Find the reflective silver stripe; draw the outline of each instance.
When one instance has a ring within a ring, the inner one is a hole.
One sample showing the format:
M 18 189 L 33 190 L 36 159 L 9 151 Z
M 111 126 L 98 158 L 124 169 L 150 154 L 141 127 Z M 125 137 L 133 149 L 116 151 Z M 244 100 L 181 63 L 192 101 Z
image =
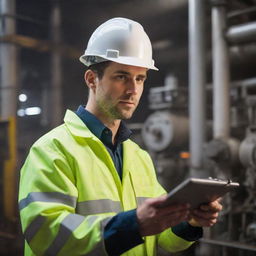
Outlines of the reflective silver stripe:
M 104 250 L 104 248 L 103 241 L 99 242 L 101 243 L 96 244 L 96 247 L 92 249 L 93 250 L 85 255 L 87 256 L 99 256 L 103 254 Z M 107 255 L 106 253 L 103 255 Z
M 64 194 L 57 192 L 30 192 L 27 197 L 23 199 L 19 202 L 19 209 L 21 210 L 31 203 L 34 202 L 38 201 L 43 202 L 48 202 L 59 203 L 71 206 L 75 208 L 76 204 L 77 197 Z
M 95 256 L 104 255 L 102 254 L 107 255 L 106 251 L 105 253 L 105 246 L 103 238 L 97 245 L 96 243 L 96 247 L 90 252 L 85 255 L 88 256 Z M 112 218 L 113 217 L 109 217 L 104 219 L 101 221 L 101 237 L 105 236 L 103 235 L 104 229 L 107 224 Z
M 117 213 L 122 211 L 122 209 L 121 205 L 119 201 L 114 201 L 107 199 L 102 199 L 98 200 L 93 200 L 81 202 L 78 202 L 77 205 L 76 212 L 83 215 L 90 215 L 102 213 L 106 213 L 113 212 Z
M 113 217 L 109 217 L 104 219 L 101 221 L 101 229 L 104 231 L 105 228 L 108 223 L 112 218 Z
M 46 219 L 46 218 L 42 216 L 39 216 L 33 220 L 29 225 L 25 231 L 24 234 L 26 241 L 29 243 L 41 227 Z
M 136 197 L 137 204 L 140 205 L 147 199 L 151 197 Z
M 45 253 L 44 255 L 48 255 L 52 256 L 53 255 L 57 255 L 59 251 L 60 251 L 67 241 L 72 233 L 85 219 L 85 217 L 75 214 L 68 214 L 60 224 L 59 232 L 58 233 L 56 237 Z M 97 218 L 96 216 L 92 216 L 93 218 L 94 219 L 89 219 L 89 223 L 92 224 Z

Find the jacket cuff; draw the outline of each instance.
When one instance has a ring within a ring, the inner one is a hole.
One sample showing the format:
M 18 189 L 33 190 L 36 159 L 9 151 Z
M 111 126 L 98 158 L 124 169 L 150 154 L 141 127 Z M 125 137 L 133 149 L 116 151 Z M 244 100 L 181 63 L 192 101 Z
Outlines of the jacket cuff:
M 107 253 L 111 256 L 115 256 L 119 255 L 132 248 L 144 242 L 139 232 L 139 228 L 136 213 L 136 209 L 119 213 L 110 219 L 106 226 L 104 230 L 104 234 L 105 246 Z
M 191 226 L 188 222 L 181 222 L 181 223 L 173 227 L 172 228 L 173 233 L 182 238 L 188 241 L 195 241 L 199 239 L 203 236 L 203 229 L 200 227 L 195 227 Z

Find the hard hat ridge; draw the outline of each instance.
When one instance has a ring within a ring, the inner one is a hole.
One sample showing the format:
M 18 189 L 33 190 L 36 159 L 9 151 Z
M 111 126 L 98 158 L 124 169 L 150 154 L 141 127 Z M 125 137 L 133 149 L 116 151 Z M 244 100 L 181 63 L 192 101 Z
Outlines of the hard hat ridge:
M 154 61 L 152 58 L 152 48 L 150 40 L 143 28 L 142 25 L 135 21 L 125 18 L 113 18 L 100 25 L 93 33 L 90 38 L 86 49 L 84 55 L 80 56 L 80 61 L 87 66 L 105 61 L 112 61 L 123 64 L 144 67 L 150 69 L 158 70 L 154 65 Z

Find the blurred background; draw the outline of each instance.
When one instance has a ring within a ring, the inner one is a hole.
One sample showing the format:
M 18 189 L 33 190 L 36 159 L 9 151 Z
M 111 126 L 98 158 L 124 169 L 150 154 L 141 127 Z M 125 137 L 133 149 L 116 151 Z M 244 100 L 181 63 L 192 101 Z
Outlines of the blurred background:
M 133 132 L 133 139 L 152 155 L 160 182 L 168 191 L 187 177 L 216 177 L 236 181 L 241 184 L 239 190 L 226 196 L 223 201 L 224 209 L 216 226 L 205 230 L 204 237 L 194 246 L 185 252 L 176 255 L 219 256 L 247 256 L 256 255 L 256 86 L 256 0 L 77 0 L 0 0 L 0 191 L 0 255 L 23 255 L 23 242 L 17 208 L 17 198 L 19 171 L 33 142 L 46 132 L 61 123 L 66 109 L 76 110 L 80 104 L 85 104 L 87 99 L 87 90 L 83 80 L 85 68 L 78 59 L 83 53 L 90 35 L 99 25 L 109 18 L 122 17 L 133 19 L 141 23 L 152 41 L 154 59 L 159 71 L 149 73 L 141 103 L 133 117 L 128 123 Z M 160 251 L 158 255 L 170 255 Z

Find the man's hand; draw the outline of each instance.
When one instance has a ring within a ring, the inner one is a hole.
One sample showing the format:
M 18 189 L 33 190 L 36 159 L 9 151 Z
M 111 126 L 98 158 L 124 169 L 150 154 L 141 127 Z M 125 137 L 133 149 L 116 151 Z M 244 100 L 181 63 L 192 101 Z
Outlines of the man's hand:
M 197 227 L 210 227 L 214 225 L 217 221 L 218 216 L 220 211 L 222 210 L 222 206 L 219 201 L 220 200 L 216 200 L 208 204 L 201 205 L 199 209 L 192 210 L 190 213 L 190 220 L 188 221 L 190 225 Z
M 145 236 L 157 234 L 168 228 L 176 225 L 183 221 L 187 221 L 189 212 L 189 205 L 180 204 L 176 204 L 169 206 L 165 207 L 161 207 L 161 204 L 166 200 L 166 196 L 161 196 L 161 197 L 149 199 L 145 200 L 142 205 L 137 208 L 137 217 L 141 236 Z

